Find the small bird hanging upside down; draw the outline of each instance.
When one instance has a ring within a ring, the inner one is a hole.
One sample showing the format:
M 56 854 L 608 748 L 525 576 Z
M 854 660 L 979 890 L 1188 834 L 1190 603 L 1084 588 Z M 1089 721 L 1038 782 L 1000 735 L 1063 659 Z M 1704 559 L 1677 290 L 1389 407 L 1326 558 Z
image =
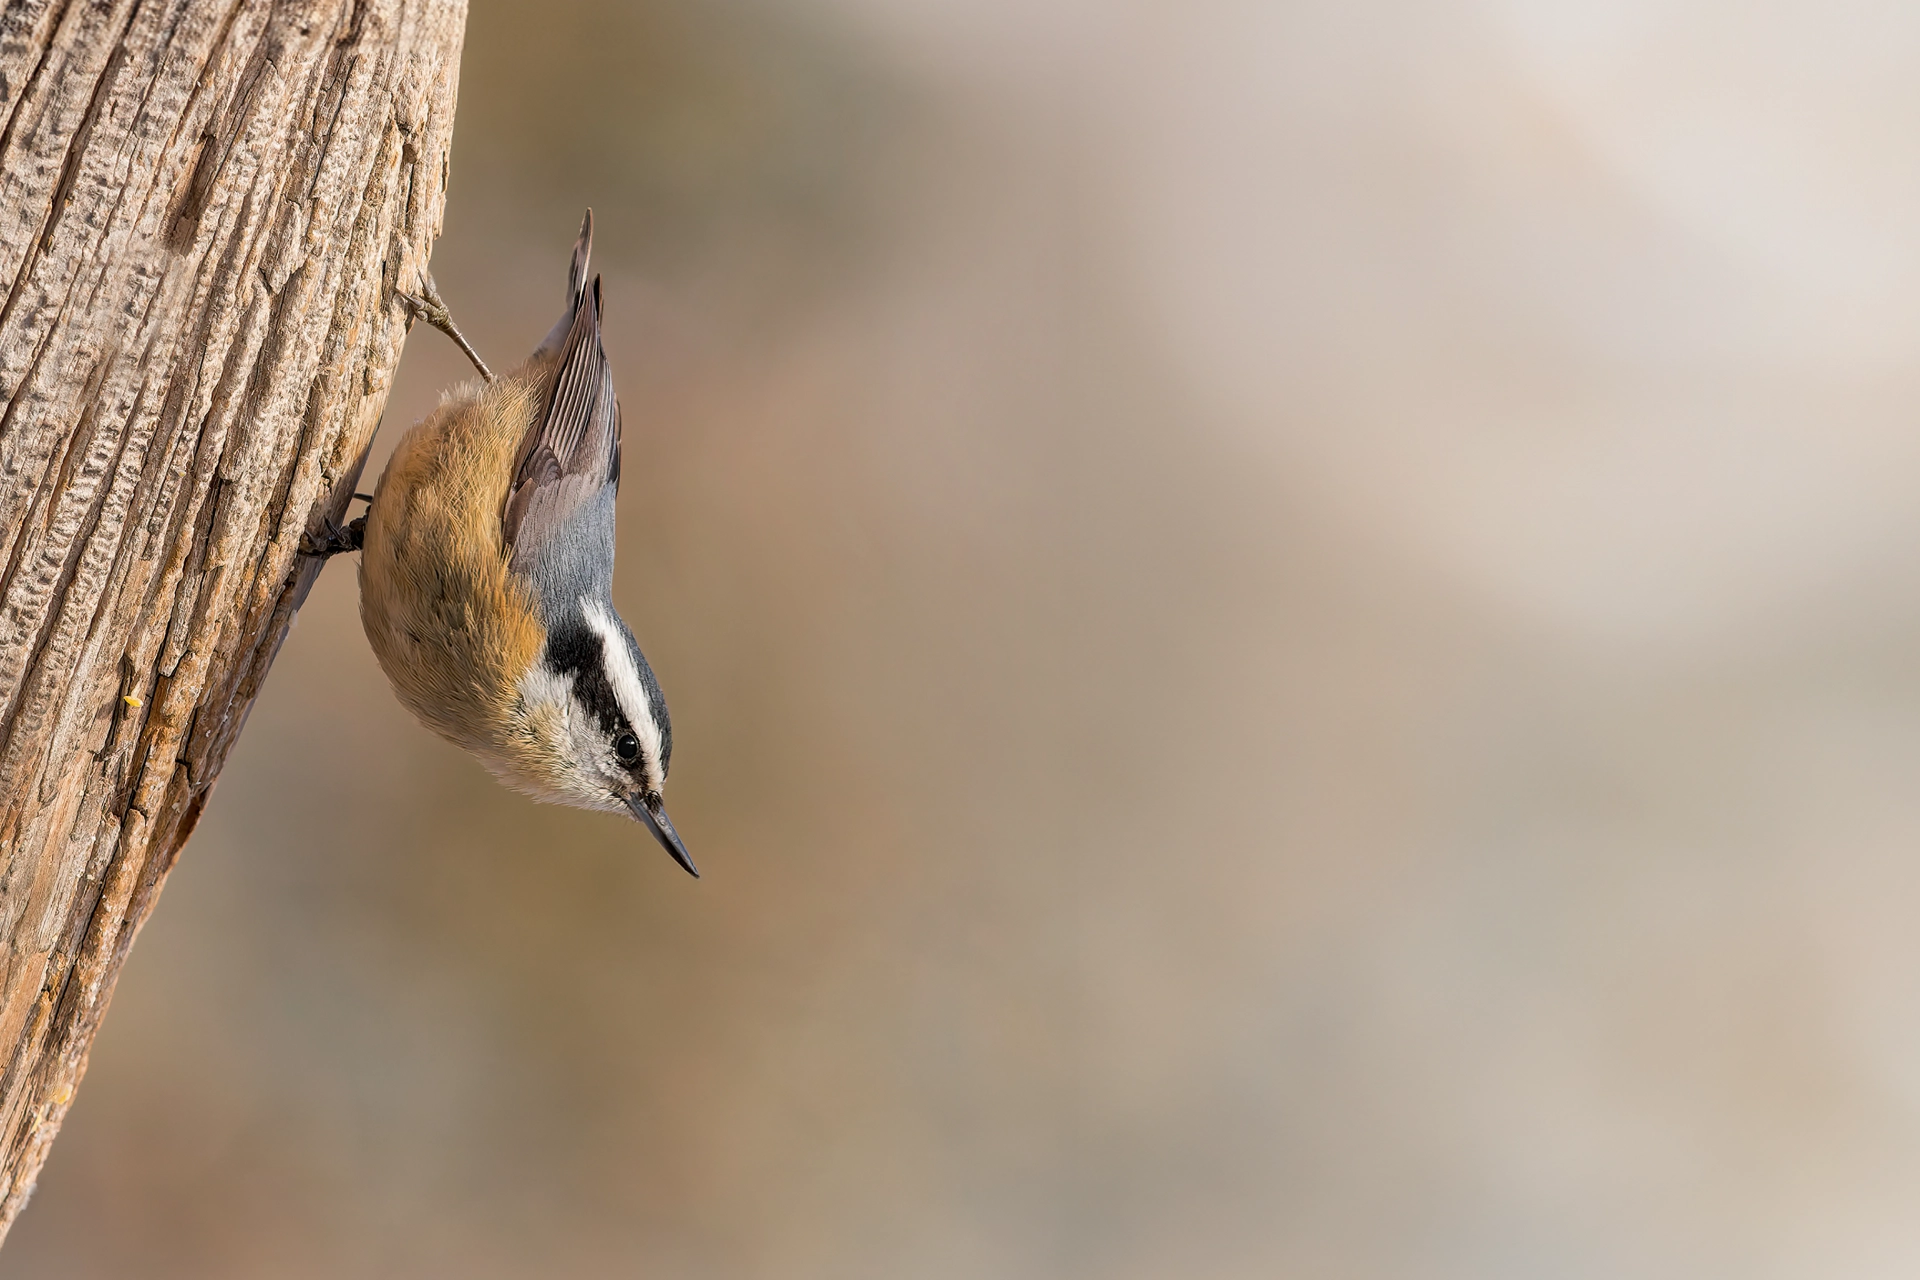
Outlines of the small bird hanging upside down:
M 566 312 L 522 366 L 496 379 L 458 331 L 437 297 L 399 295 L 409 307 L 449 335 L 472 360 L 484 381 L 456 386 L 398 445 L 361 521 L 305 550 L 318 556 L 360 548 L 361 616 L 369 641 L 398 698 L 423 724 L 476 756 L 501 782 L 545 801 L 629 814 L 643 823 L 686 871 L 699 875 L 664 808 L 661 794 L 673 747 L 666 703 L 650 667 L 611 600 L 616 498 L 621 460 L 621 416 L 601 342 L 600 278 L 586 279 L 593 224 L 589 210 L 573 251 Z

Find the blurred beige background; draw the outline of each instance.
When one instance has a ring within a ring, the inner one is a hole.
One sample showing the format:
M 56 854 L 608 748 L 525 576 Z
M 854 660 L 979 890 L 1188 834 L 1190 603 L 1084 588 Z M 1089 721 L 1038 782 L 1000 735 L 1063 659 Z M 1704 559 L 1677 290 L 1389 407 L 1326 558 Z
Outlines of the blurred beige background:
M 617 595 L 669 692 L 677 737 L 670 806 L 707 878 L 692 883 L 631 823 L 528 804 L 404 716 L 365 648 L 349 562 L 325 574 L 123 979 L 77 1105 L 0 1270 L 19 1277 L 635 1277 L 1192 1280 L 1237 1277 L 1910 1277 L 1920 1266 L 1920 9 L 1875 3 L 1776 4 L 764 0 L 474 3 L 439 285 L 483 353 L 509 364 L 552 323 L 579 210 L 594 205 L 627 438 Z M 411 341 L 376 459 L 464 365 L 425 329 Z

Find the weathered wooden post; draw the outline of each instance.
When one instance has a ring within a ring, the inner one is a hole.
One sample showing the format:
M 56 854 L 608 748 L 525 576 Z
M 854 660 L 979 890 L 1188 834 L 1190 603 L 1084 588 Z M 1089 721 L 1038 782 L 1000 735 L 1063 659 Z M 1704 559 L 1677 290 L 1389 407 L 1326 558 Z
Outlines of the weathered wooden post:
M 23 1206 L 76 1087 L 121 963 L 200 812 L 318 564 L 297 555 L 303 531 L 344 513 L 398 360 L 408 321 L 392 291 L 417 289 L 442 218 L 465 13 L 465 0 L 6 0 L 0 15 L 0 567 L 0 1233 Z

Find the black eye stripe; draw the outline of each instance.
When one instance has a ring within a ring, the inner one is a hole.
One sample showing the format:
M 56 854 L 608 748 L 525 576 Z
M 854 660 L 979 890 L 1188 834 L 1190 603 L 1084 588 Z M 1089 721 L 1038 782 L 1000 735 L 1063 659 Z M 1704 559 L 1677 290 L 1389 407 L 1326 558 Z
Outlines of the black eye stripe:
M 601 637 L 582 623 L 561 625 L 549 634 L 547 648 L 547 665 L 556 672 L 572 676 L 575 695 L 594 716 L 601 730 L 610 736 L 630 729 L 606 672 Z

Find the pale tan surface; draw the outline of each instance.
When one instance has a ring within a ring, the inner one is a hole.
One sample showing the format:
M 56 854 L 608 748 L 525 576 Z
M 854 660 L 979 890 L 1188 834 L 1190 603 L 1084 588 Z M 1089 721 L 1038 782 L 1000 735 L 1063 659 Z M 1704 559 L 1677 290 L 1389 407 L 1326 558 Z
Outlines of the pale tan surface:
M 593 203 L 628 450 L 617 598 L 665 683 L 677 727 L 672 810 L 706 878 L 693 884 L 631 822 L 528 805 L 417 727 L 391 699 L 357 629 L 350 571 L 325 574 L 123 985 L 80 1102 L 0 1269 L 19 1276 L 1089 1277 L 1902 1277 L 1920 1265 L 1920 514 L 1915 31 L 1892 7 L 846 4 L 714 18 L 710 7 L 472 14 L 440 285 L 486 356 L 507 359 L 546 332 L 580 207 Z M 450 346 L 425 333 L 410 344 L 389 430 L 465 373 Z M 590 88 L 601 124 L 558 130 L 559 113 Z

